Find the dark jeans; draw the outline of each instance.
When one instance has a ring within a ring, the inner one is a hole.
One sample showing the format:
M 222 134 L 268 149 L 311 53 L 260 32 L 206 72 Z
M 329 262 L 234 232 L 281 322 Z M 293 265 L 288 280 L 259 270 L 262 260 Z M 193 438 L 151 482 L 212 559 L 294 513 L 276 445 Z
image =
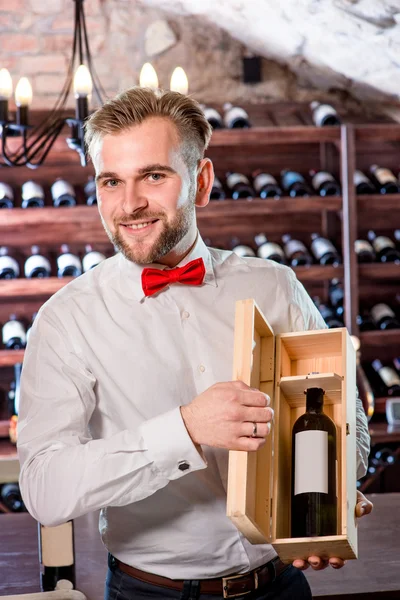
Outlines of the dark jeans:
M 197 596 L 196 589 L 196 582 L 187 582 L 186 588 L 181 592 L 167 588 L 143 582 L 128 575 L 121 571 L 115 564 L 113 557 L 109 553 L 108 558 L 108 570 L 105 587 L 104 600 L 147 600 L 151 598 L 167 600 L 222 600 L 222 596 L 201 594 Z M 302 572 L 291 565 L 281 573 L 279 577 L 263 588 L 246 595 L 239 596 L 234 600 L 312 600 L 312 593 L 306 577 Z

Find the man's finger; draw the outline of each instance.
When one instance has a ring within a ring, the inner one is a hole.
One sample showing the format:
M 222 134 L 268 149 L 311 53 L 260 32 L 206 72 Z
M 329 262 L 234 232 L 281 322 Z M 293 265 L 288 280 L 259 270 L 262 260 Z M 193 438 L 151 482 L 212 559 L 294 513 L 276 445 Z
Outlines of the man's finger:
M 347 562 L 343 560 L 335 557 L 336 558 L 330 558 L 329 561 L 330 566 L 336 569 L 342 568 L 346 563 Z
M 247 406 L 257 406 L 264 407 L 269 406 L 270 402 L 270 397 L 266 394 L 257 390 L 247 389 L 249 390 L 242 390 L 241 393 L 241 398 L 240 398 L 242 405 Z
M 373 508 L 373 503 L 368 500 L 361 491 L 357 491 L 357 502 L 355 511 L 356 515 L 356 517 L 360 518 L 361 517 L 372 512 Z
M 329 564 L 329 561 L 316 556 L 312 556 L 308 558 L 308 562 L 314 570 L 322 570 L 326 568 Z
M 308 562 L 300 559 L 297 559 L 293 561 L 292 565 L 300 570 L 304 570 L 308 569 L 310 565 L 309 564 Z

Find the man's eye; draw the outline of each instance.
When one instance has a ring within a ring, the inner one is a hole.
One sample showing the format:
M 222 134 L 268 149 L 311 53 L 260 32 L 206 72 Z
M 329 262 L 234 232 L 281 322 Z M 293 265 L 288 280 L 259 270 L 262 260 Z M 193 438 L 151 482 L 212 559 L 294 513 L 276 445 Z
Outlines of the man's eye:
M 118 185 L 118 181 L 114 179 L 110 179 L 105 182 L 105 185 L 108 187 L 116 187 Z
M 159 181 L 166 177 L 164 175 L 160 173 L 152 173 L 148 175 L 149 178 L 153 178 L 152 181 Z

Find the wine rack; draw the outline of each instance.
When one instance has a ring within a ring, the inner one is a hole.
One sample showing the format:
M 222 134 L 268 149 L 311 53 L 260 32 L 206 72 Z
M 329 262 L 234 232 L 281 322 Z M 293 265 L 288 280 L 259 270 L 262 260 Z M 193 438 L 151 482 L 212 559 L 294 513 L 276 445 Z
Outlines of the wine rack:
M 239 237 L 242 243 L 251 244 L 256 234 L 263 230 L 271 241 L 280 241 L 282 234 L 289 232 L 304 240 L 314 231 L 330 239 L 341 249 L 343 264 L 337 267 L 316 265 L 295 268 L 297 276 L 311 294 L 327 298 L 329 281 L 336 277 L 344 280 L 345 324 L 351 334 L 359 335 L 356 319 L 360 300 L 381 292 L 386 300 L 399 288 L 400 264 L 357 264 L 353 243 L 371 228 L 384 233 L 400 227 L 400 194 L 356 196 L 353 184 L 353 173 L 356 168 L 366 170 L 378 157 L 381 164 L 398 171 L 396 151 L 400 142 L 400 125 L 393 123 L 365 124 L 346 123 L 339 127 L 313 127 L 307 118 L 302 118 L 303 126 L 293 116 L 299 108 L 290 103 L 276 106 L 273 119 L 274 105 L 245 107 L 255 127 L 244 130 L 215 130 L 206 155 L 212 159 L 217 177 L 224 179 L 227 170 L 248 173 L 261 166 L 266 172 L 279 173 L 284 166 L 306 174 L 311 168 L 331 171 L 342 184 L 342 197 L 320 197 L 213 201 L 206 207 L 197 211 L 198 226 L 203 238 L 210 238 L 212 246 L 226 247 L 233 235 Z M 73 207 L 55 208 L 47 205 L 43 208 L 0 210 L 0 243 L 28 254 L 31 244 L 37 244 L 45 251 L 57 249 L 61 242 L 82 247 L 87 243 L 111 247 L 100 220 L 96 206 L 85 206 L 82 188 L 93 171 L 92 165 L 82 168 L 60 136 L 48 157 L 47 164 L 33 173 L 28 168 L 6 169 L 0 177 L 17 190 L 16 207 L 20 206 L 19 192 L 23 182 L 32 179 L 44 186 L 47 192 L 56 178 L 64 177 L 76 187 L 78 205 Z M 42 303 L 71 280 L 51 277 L 43 280 L 18 279 L 0 282 L 0 322 L 4 323 L 13 311 L 28 321 Z M 400 330 L 361 333 L 362 360 L 391 358 L 398 345 Z M 0 386 L 6 388 L 12 378 L 14 364 L 23 360 L 23 351 L 0 351 Z M 0 436 L 6 432 L 6 424 L 0 420 Z M 15 447 L 8 456 L 16 456 Z M 2 440 L 1 455 L 6 441 Z

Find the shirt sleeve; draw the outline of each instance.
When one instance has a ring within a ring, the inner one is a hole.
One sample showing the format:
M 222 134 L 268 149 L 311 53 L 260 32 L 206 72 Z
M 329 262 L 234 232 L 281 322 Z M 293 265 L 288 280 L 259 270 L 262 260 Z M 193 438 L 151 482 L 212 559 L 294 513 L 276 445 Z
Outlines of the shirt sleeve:
M 289 317 L 291 325 L 291 331 L 311 330 L 328 328 L 321 315 L 303 286 L 297 279 L 297 278 L 292 270 L 289 276 L 289 284 L 290 288 L 288 294 L 290 299 L 289 304 Z M 366 474 L 368 465 L 368 458 L 370 450 L 370 437 L 367 418 L 356 386 L 355 400 L 356 404 L 356 432 L 357 444 L 356 448 L 357 454 L 357 478 L 359 479 Z
M 174 480 L 194 471 L 205 468 L 207 464 L 195 447 L 185 427 L 178 407 L 145 422 L 136 429 L 125 429 L 106 439 L 92 439 L 90 432 L 90 420 L 96 406 L 95 386 L 96 380 L 68 341 L 68 333 L 55 315 L 42 309 L 35 320 L 25 354 L 21 378 L 17 449 L 21 468 L 19 482 L 24 503 L 32 516 L 43 525 L 54 526 L 107 506 L 122 506 L 144 499 Z

